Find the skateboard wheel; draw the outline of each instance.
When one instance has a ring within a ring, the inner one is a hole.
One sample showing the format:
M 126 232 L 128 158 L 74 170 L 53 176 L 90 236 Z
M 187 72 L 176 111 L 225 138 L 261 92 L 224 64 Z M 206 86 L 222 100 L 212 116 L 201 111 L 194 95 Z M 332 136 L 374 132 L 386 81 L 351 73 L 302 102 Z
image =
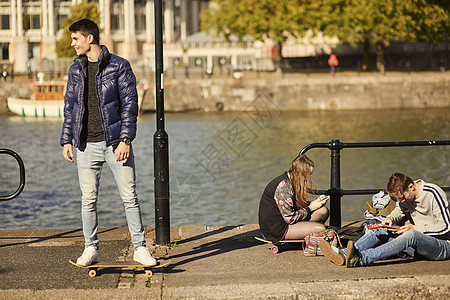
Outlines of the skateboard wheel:
M 150 278 L 151 276 L 152 278 L 153 272 L 150 270 L 145 270 L 145 272 L 146 276 Z
M 89 276 L 93 278 L 94 277 L 95 277 L 97 272 L 95 271 L 97 270 L 91 269 L 89 272 Z
M 271 249 L 271 251 L 273 254 L 277 254 L 279 251 L 279 247 L 277 246 L 272 246 Z

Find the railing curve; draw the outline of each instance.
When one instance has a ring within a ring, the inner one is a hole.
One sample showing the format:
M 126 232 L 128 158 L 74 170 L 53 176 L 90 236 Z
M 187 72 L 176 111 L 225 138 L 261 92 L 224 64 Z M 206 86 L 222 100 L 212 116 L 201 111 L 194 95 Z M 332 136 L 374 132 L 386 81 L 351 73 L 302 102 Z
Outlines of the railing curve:
M 0 194 L 0 201 L 6 201 L 11 200 L 18 196 L 23 190 L 25 185 L 25 167 L 23 161 L 19 155 L 15 152 L 9 149 L 1 148 L 0 149 L 0 154 L 6 154 L 10 155 L 14 157 L 18 163 L 19 167 L 19 172 L 20 180 L 19 185 L 15 192 L 9 195 L 4 196 Z

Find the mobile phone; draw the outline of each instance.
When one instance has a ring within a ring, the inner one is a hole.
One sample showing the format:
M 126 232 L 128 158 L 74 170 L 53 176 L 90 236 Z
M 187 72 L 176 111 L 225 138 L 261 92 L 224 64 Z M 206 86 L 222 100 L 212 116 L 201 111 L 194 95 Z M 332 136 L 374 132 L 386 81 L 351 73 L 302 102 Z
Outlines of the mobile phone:
M 330 198 L 330 196 L 328 195 L 327 196 L 326 194 L 325 199 L 327 202 Z

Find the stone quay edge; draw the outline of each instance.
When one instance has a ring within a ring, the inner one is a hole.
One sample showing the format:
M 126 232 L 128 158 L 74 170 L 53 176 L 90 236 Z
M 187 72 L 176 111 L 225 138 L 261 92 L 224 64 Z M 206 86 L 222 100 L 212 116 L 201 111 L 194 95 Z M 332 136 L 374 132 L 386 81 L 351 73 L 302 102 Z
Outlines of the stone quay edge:
M 99 269 L 97 277 L 89 278 L 87 270 L 71 265 L 67 260 L 79 257 L 84 247 L 82 229 L 54 229 L 0 230 L 0 299 L 117 299 L 308 299 L 448 299 L 450 295 L 450 261 L 433 262 L 429 261 L 396 259 L 376 263 L 372 266 L 349 269 L 335 265 L 323 256 L 305 257 L 298 245 L 276 254 L 269 252 L 270 244 L 262 243 L 254 238 L 260 235 L 258 224 L 210 227 L 206 226 L 171 226 L 171 244 L 167 246 L 155 246 L 155 227 L 146 227 L 148 248 L 159 261 L 171 260 L 171 264 L 163 269 L 154 269 L 154 275 L 149 280 L 140 269 Z M 100 246 L 100 260 L 131 260 L 133 253 L 127 228 L 101 228 L 99 232 Z

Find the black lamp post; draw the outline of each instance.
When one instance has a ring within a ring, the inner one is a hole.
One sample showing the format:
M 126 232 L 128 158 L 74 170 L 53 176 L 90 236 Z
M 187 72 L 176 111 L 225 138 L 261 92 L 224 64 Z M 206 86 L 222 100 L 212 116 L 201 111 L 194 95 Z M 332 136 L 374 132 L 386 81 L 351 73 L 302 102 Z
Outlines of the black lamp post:
M 169 197 L 169 166 L 168 143 L 168 136 L 165 130 L 164 113 L 164 86 L 163 51 L 162 28 L 162 0 L 155 0 L 155 48 L 156 70 L 155 74 L 156 90 L 156 131 L 153 137 L 154 145 L 154 182 L 155 204 L 155 220 L 156 244 L 163 245 L 170 243 L 170 220 Z

